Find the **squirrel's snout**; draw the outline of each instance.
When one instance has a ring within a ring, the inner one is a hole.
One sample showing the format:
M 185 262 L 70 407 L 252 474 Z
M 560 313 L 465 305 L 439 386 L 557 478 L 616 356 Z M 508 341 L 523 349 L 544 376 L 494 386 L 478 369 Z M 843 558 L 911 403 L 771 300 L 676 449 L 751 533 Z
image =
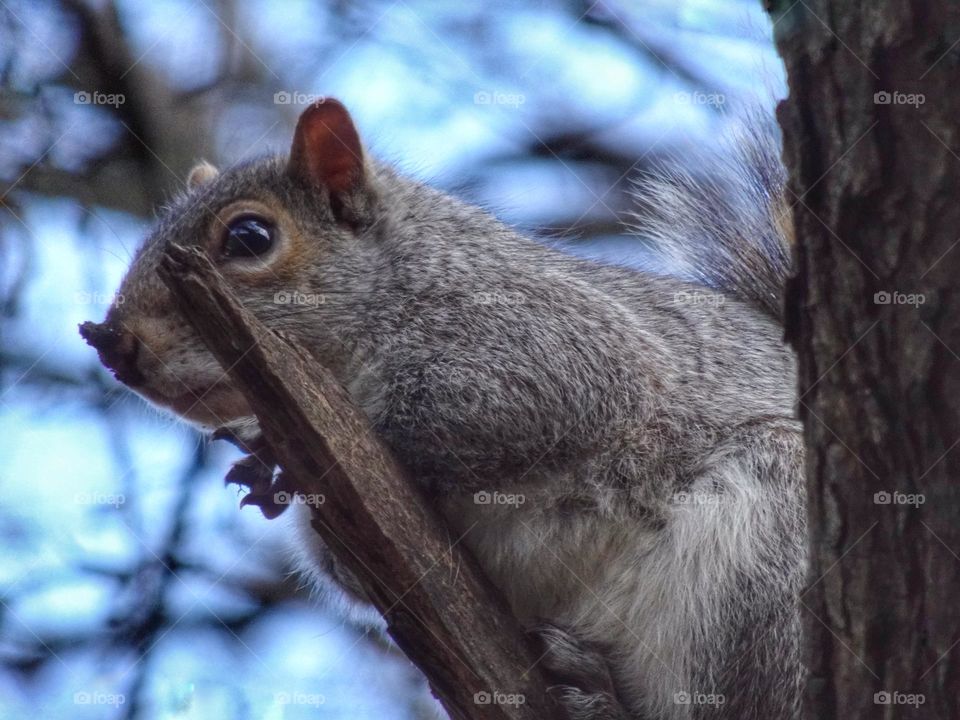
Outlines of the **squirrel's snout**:
M 112 371 L 117 380 L 130 386 L 134 386 L 144 383 L 144 378 L 136 364 L 140 343 L 133 333 L 109 323 L 95 323 L 88 321 L 79 325 L 79 331 L 84 340 L 96 350 L 102 363 Z

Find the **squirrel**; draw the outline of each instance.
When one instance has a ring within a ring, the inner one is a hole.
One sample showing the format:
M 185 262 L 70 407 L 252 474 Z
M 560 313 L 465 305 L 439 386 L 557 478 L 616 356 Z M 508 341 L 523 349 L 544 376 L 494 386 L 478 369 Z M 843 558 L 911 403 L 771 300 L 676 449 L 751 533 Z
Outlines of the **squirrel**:
M 260 158 L 221 172 L 204 162 L 188 174 L 187 191 L 167 208 L 136 255 L 104 323 L 84 323 L 80 331 L 117 378 L 142 396 L 205 428 L 226 427 L 242 438 L 258 434 L 250 408 L 175 306 L 156 269 L 166 247 L 173 242 L 203 247 L 242 303 L 268 325 L 298 340 L 339 379 L 378 435 L 433 499 L 453 535 L 462 539 L 538 641 L 557 696 L 570 719 L 767 720 L 798 717 L 802 682 L 798 601 L 806 567 L 802 435 L 796 415 L 795 358 L 784 344 L 779 297 L 789 269 L 790 217 L 777 141 L 769 132 L 746 133 L 710 155 L 703 177 L 668 165 L 639 184 L 639 227 L 681 270 L 684 278 L 579 259 L 524 236 L 480 209 L 403 175 L 367 155 L 348 110 L 329 98 L 302 111 L 288 156 Z M 299 519 L 305 567 L 364 602 L 359 585 L 328 556 L 304 512 Z

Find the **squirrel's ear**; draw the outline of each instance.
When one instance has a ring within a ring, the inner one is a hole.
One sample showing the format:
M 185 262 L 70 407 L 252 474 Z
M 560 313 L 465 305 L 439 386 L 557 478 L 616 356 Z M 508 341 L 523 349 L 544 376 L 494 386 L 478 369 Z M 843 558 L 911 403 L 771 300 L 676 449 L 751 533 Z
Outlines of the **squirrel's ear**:
M 290 153 L 288 173 L 296 179 L 310 186 L 324 188 L 330 193 L 331 199 L 341 198 L 363 187 L 365 180 L 363 151 L 357 131 L 347 110 L 338 100 L 324 99 L 313 104 L 301 114 L 296 129 Z
M 205 161 L 201 161 L 192 168 L 188 174 L 186 182 L 187 188 L 192 190 L 213 180 L 219 175 L 218 169 L 211 164 Z

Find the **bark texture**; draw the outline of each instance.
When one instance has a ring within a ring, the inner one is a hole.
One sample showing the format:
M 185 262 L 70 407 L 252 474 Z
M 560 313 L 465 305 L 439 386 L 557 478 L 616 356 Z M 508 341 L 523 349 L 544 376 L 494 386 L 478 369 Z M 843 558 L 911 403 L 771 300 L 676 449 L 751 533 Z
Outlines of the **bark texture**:
M 861 3 L 821 0 L 769 2 L 777 44 L 788 71 L 790 94 L 779 109 L 793 194 L 796 273 L 786 292 L 787 337 L 800 355 L 800 409 L 807 437 L 811 573 L 802 601 L 810 677 L 805 702 L 806 718 L 960 718 L 960 385 L 960 71 L 960 5 L 944 0 L 883 0 Z
M 428 502 L 383 447 L 336 379 L 303 350 L 267 327 L 237 303 L 206 256 L 195 249 L 172 248 L 160 272 L 186 316 L 249 401 L 260 422 L 264 436 L 288 479 L 284 484 L 308 497 L 324 499 L 312 503 L 315 527 L 332 552 L 358 579 L 387 622 L 389 632 L 406 655 L 422 670 L 452 719 L 531 720 L 558 716 L 523 630 L 473 559 L 447 532 Z

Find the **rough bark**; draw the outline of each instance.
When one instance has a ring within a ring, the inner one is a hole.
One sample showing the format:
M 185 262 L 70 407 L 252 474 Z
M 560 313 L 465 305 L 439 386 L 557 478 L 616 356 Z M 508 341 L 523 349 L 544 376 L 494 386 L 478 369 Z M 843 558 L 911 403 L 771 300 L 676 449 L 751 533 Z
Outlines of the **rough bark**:
M 807 440 L 811 573 L 802 601 L 810 678 L 804 706 L 807 718 L 960 718 L 960 461 L 960 284 L 960 95 L 957 91 L 960 5 L 944 0 L 885 0 L 867 3 L 780 0 L 770 4 L 778 48 L 786 63 L 791 93 L 779 110 L 793 195 L 796 273 L 786 292 L 787 337 L 799 353 L 801 406 Z
M 372 433 L 362 415 L 333 376 L 293 342 L 266 327 L 236 301 L 209 260 L 199 251 L 174 247 L 166 258 L 160 273 L 188 319 L 251 404 L 266 439 L 288 480 L 303 496 L 323 499 L 311 504 L 316 529 L 338 560 L 354 573 L 387 622 L 390 634 L 403 651 L 426 675 L 433 690 L 453 719 L 529 720 L 556 717 L 557 711 L 537 666 L 537 659 L 521 628 L 474 560 L 447 532 L 425 498 Z

